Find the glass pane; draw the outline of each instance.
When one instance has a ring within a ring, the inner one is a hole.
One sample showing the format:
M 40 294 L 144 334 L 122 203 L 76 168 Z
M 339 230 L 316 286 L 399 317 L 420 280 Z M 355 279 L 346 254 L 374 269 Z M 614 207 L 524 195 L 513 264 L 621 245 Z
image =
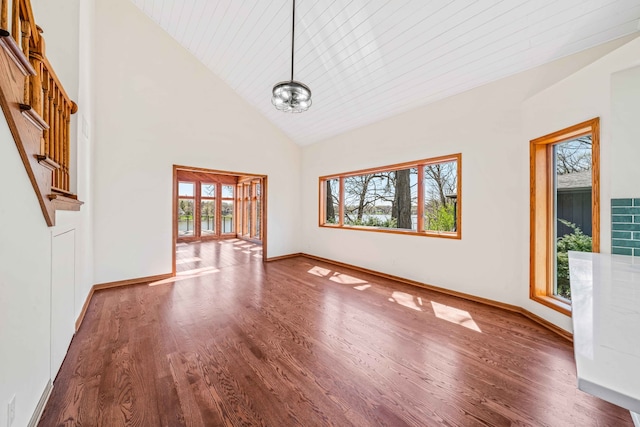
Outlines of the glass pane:
M 430 231 L 455 232 L 457 229 L 457 203 L 458 199 L 457 190 L 457 178 L 458 168 L 457 161 L 452 161 L 425 166 L 424 173 L 425 182 L 424 187 L 425 192 L 424 197 L 425 204 L 424 209 L 425 220 L 424 221 L 425 230 Z
M 232 185 L 222 185 L 222 192 L 221 197 L 224 198 L 233 198 L 234 196 L 234 186 Z
M 249 235 L 251 234 L 252 226 L 253 221 L 251 207 L 252 209 L 252 203 L 251 199 L 250 199 L 245 202 L 246 203 L 247 213 L 247 227 L 246 234 Z
M 216 203 L 212 200 L 202 200 L 201 203 L 200 217 L 201 219 L 201 235 L 211 235 L 215 234 L 215 207 Z
M 417 168 L 382 172 L 344 178 L 344 224 L 348 225 L 417 230 Z M 330 194 L 334 194 L 333 187 Z M 335 204 L 333 209 L 335 218 Z
M 194 197 L 195 193 L 195 184 L 192 182 L 179 182 L 179 186 L 178 193 L 180 197 Z
M 194 221 L 194 200 L 188 199 L 179 199 L 178 204 L 178 237 L 193 236 L 194 234 L 194 230 L 195 226 Z
M 335 178 L 324 181 L 324 190 L 325 198 L 324 202 L 325 208 L 325 224 L 338 224 L 339 206 L 339 179 Z
M 236 190 L 236 199 L 238 210 L 238 214 L 235 219 L 236 223 L 236 233 L 241 235 L 242 233 L 243 222 L 242 213 L 241 208 L 242 210 L 242 184 L 238 184 Z
M 259 239 L 260 239 L 261 219 L 261 188 L 260 183 L 257 183 L 256 186 L 256 228 L 256 232 L 254 238 Z
M 201 197 L 213 198 L 216 197 L 216 185 L 214 184 L 208 184 L 202 183 L 201 186 Z
M 571 300 L 568 265 L 568 251 L 592 252 L 592 152 L 591 135 L 558 144 L 553 146 L 553 165 L 554 175 L 553 184 L 554 236 L 555 247 L 554 268 L 554 295 Z
M 234 233 L 233 217 L 234 219 L 234 202 L 230 200 L 229 201 L 223 200 L 221 204 L 221 220 L 222 233 Z

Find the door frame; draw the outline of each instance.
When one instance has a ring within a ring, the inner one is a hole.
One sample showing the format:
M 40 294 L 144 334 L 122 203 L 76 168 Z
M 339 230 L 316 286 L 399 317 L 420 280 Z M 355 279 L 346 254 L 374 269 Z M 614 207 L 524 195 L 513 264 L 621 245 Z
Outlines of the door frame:
M 266 262 L 267 258 L 267 237 L 268 211 L 267 207 L 268 195 L 268 179 L 267 175 L 252 173 L 226 171 L 181 165 L 173 165 L 172 184 L 173 189 L 172 198 L 172 241 L 171 245 L 172 249 L 172 276 L 176 276 L 176 252 L 178 236 L 177 214 L 178 192 L 178 171 L 182 171 L 206 173 L 239 177 L 247 177 L 260 178 L 262 183 L 261 190 L 262 250 L 262 262 Z M 234 221 L 237 221 L 237 202 L 234 200 Z M 247 240 L 243 237 L 239 236 L 236 234 L 236 238 Z M 235 192 L 238 186 L 234 186 Z

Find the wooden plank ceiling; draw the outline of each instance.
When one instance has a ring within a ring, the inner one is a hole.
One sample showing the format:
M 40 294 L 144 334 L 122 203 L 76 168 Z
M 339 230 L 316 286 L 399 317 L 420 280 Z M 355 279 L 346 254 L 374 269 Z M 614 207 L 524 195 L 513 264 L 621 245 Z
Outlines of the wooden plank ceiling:
M 286 114 L 275 110 L 270 101 L 272 85 L 290 78 L 292 0 L 132 0 L 136 5 L 246 100 L 300 145 L 306 145 L 528 69 L 638 31 L 640 15 L 640 0 L 297 0 L 295 64 L 295 79 L 308 85 L 313 93 L 313 106 L 303 114 Z

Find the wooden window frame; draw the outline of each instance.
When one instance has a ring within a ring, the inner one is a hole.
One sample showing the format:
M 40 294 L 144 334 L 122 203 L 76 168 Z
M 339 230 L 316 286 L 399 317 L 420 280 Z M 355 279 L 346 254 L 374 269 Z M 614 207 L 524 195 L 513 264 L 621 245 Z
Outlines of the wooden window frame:
M 236 209 L 235 194 L 237 185 L 229 183 L 221 183 L 219 192 L 219 203 L 217 206 L 217 210 L 219 218 L 217 224 L 219 232 L 218 234 L 223 237 L 232 236 L 236 234 L 235 228 L 236 214 Z M 232 225 L 232 231 L 226 233 L 223 231 L 222 220 L 223 222 L 222 207 L 222 203 L 228 201 L 233 202 Z M 222 197 L 222 186 L 228 186 L 232 188 L 234 193 L 233 197 Z
M 199 231 L 198 235 L 202 237 L 202 201 L 213 201 L 215 205 L 214 218 L 214 231 L 213 235 L 218 234 L 219 227 L 218 223 L 219 219 L 217 214 L 220 210 L 218 194 L 219 190 L 218 188 L 219 184 L 215 182 L 200 181 L 197 183 L 199 198 L 198 202 L 199 206 L 198 210 L 199 216 L 198 221 Z M 213 185 L 215 188 L 215 192 L 214 196 L 202 196 L 202 185 Z M 208 235 L 203 237 L 208 237 Z
M 237 236 L 235 230 L 230 233 L 222 233 L 221 206 L 223 200 L 230 200 L 227 198 L 222 198 L 222 186 L 230 186 L 235 188 L 238 178 L 232 175 L 211 173 L 198 170 L 182 170 L 176 170 L 175 177 L 176 191 L 180 182 L 190 183 L 194 183 L 194 197 L 178 197 L 174 203 L 178 203 L 178 199 L 188 199 L 194 201 L 194 235 L 190 236 L 176 236 L 177 242 L 188 242 L 233 237 Z M 202 234 L 201 219 L 201 202 L 205 200 L 215 201 L 216 215 L 214 229 L 214 233 L 205 235 Z M 202 196 L 202 186 L 207 184 L 216 185 L 215 197 Z
M 595 118 L 530 141 L 530 299 L 566 315 L 571 316 L 571 304 L 563 298 L 556 296 L 553 291 L 554 265 L 553 208 L 553 172 L 549 163 L 552 161 L 554 145 L 588 135 L 592 136 L 592 252 L 600 252 L 600 153 L 599 118 Z
M 257 242 L 261 242 L 264 237 L 264 207 L 265 201 L 264 197 L 265 181 L 261 178 L 250 177 L 240 178 L 236 188 L 236 208 L 238 222 L 236 226 L 237 235 L 246 240 Z M 256 189 L 259 184 L 261 191 L 260 216 L 261 225 L 259 233 L 257 228 L 258 214 L 258 205 L 257 203 L 258 197 Z
M 319 227 L 398 234 L 455 239 L 460 240 L 462 236 L 462 153 L 448 155 L 397 164 L 343 173 L 323 176 L 319 177 Z M 400 229 L 377 227 L 348 225 L 344 224 L 344 179 L 348 177 L 384 172 L 391 172 L 416 167 L 418 172 L 417 187 L 418 200 L 417 205 L 417 230 Z M 457 196 L 456 207 L 456 232 L 441 232 L 430 230 L 424 230 L 424 168 L 427 166 L 442 163 L 452 162 L 457 161 L 457 181 L 456 192 Z M 326 180 L 339 179 L 339 219 L 337 223 L 326 223 Z
M 196 217 L 196 213 L 200 212 L 197 206 L 199 202 L 199 193 L 200 189 L 199 182 L 195 180 L 179 180 L 177 184 L 178 184 L 178 188 L 181 183 L 193 185 L 194 196 L 181 196 L 178 192 L 177 204 L 181 199 L 188 200 L 193 200 L 193 235 L 183 236 L 179 237 L 179 241 L 190 241 L 199 239 L 199 222 Z
M 238 236 L 242 236 L 242 230 L 244 226 L 243 209 L 243 201 L 242 196 L 243 184 L 239 183 L 236 186 L 234 211 L 236 214 L 235 222 L 236 233 Z

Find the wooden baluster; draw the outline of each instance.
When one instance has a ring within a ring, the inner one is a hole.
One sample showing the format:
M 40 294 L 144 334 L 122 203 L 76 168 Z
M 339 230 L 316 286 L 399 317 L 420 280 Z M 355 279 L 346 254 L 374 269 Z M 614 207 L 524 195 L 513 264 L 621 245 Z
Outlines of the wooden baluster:
M 65 103 L 65 116 L 64 135 L 65 133 L 64 142 L 64 150 L 65 154 L 64 159 L 65 169 L 64 167 L 65 174 L 64 185 L 63 189 L 68 192 L 70 188 L 70 177 L 69 175 L 70 159 L 70 106 L 67 101 Z
M 32 50 L 29 53 L 29 59 L 33 67 L 36 71 L 36 75 L 30 77 L 31 85 L 31 100 L 30 104 L 37 114 L 41 117 L 43 116 L 42 80 L 44 69 L 44 39 L 41 35 L 43 31 L 39 26 L 36 26 L 38 37 L 34 37 L 32 41 L 38 41 L 34 45 Z
M 49 90 L 48 99 L 48 107 L 47 122 L 51 128 L 48 131 L 48 141 L 49 145 L 47 155 L 53 160 L 54 154 L 55 141 L 54 134 L 54 113 L 55 109 L 54 104 L 54 94 L 55 88 L 53 83 L 53 79 L 49 75 L 49 81 L 48 86 Z
M 7 30 L 9 29 L 8 24 L 8 0 L 3 0 L 1 1 L 0 10 L 0 28 Z
M 22 48 L 23 52 L 28 59 L 29 57 L 30 48 L 31 28 L 30 23 L 27 21 L 22 21 Z M 25 77 L 24 94 L 24 104 L 30 105 L 30 76 Z
M 44 68 L 41 76 L 42 92 L 43 110 L 42 117 L 44 121 L 48 124 L 50 124 L 49 111 L 49 89 L 50 79 L 48 71 L 46 68 Z M 41 154 L 49 156 L 49 130 L 45 129 L 43 132 L 43 145 L 41 148 Z
M 54 86 L 53 111 L 53 125 L 51 131 L 52 133 L 54 146 L 53 151 L 53 161 L 59 164 L 59 106 L 59 93 L 58 88 Z M 53 185 L 58 188 L 59 176 L 60 172 L 58 168 L 54 173 Z
M 56 122 L 57 144 L 57 157 L 58 155 L 57 163 L 62 167 L 58 169 L 58 177 L 56 185 L 57 189 L 62 187 L 63 172 L 62 168 L 63 164 L 62 162 L 63 156 L 63 134 L 62 130 L 63 126 L 63 119 L 62 115 L 63 107 L 63 97 L 59 87 L 58 92 L 57 117 Z
M 21 0 L 12 0 L 12 19 L 11 30 L 12 36 L 15 41 L 19 41 L 20 31 L 20 4 L 19 4 Z
M 65 100 L 61 90 L 60 89 L 59 112 L 59 130 L 58 128 L 59 136 L 59 163 L 61 166 L 60 171 L 60 175 L 58 184 L 58 188 L 64 188 L 64 177 L 65 173 L 64 166 L 65 146 L 64 135 L 64 124 L 65 120 L 64 116 Z
M 41 117 L 43 112 L 42 99 L 42 88 L 41 77 L 43 73 L 43 62 L 32 56 L 30 61 L 33 67 L 36 71 L 36 75 L 29 76 L 30 84 L 30 100 L 29 104 L 37 114 Z

